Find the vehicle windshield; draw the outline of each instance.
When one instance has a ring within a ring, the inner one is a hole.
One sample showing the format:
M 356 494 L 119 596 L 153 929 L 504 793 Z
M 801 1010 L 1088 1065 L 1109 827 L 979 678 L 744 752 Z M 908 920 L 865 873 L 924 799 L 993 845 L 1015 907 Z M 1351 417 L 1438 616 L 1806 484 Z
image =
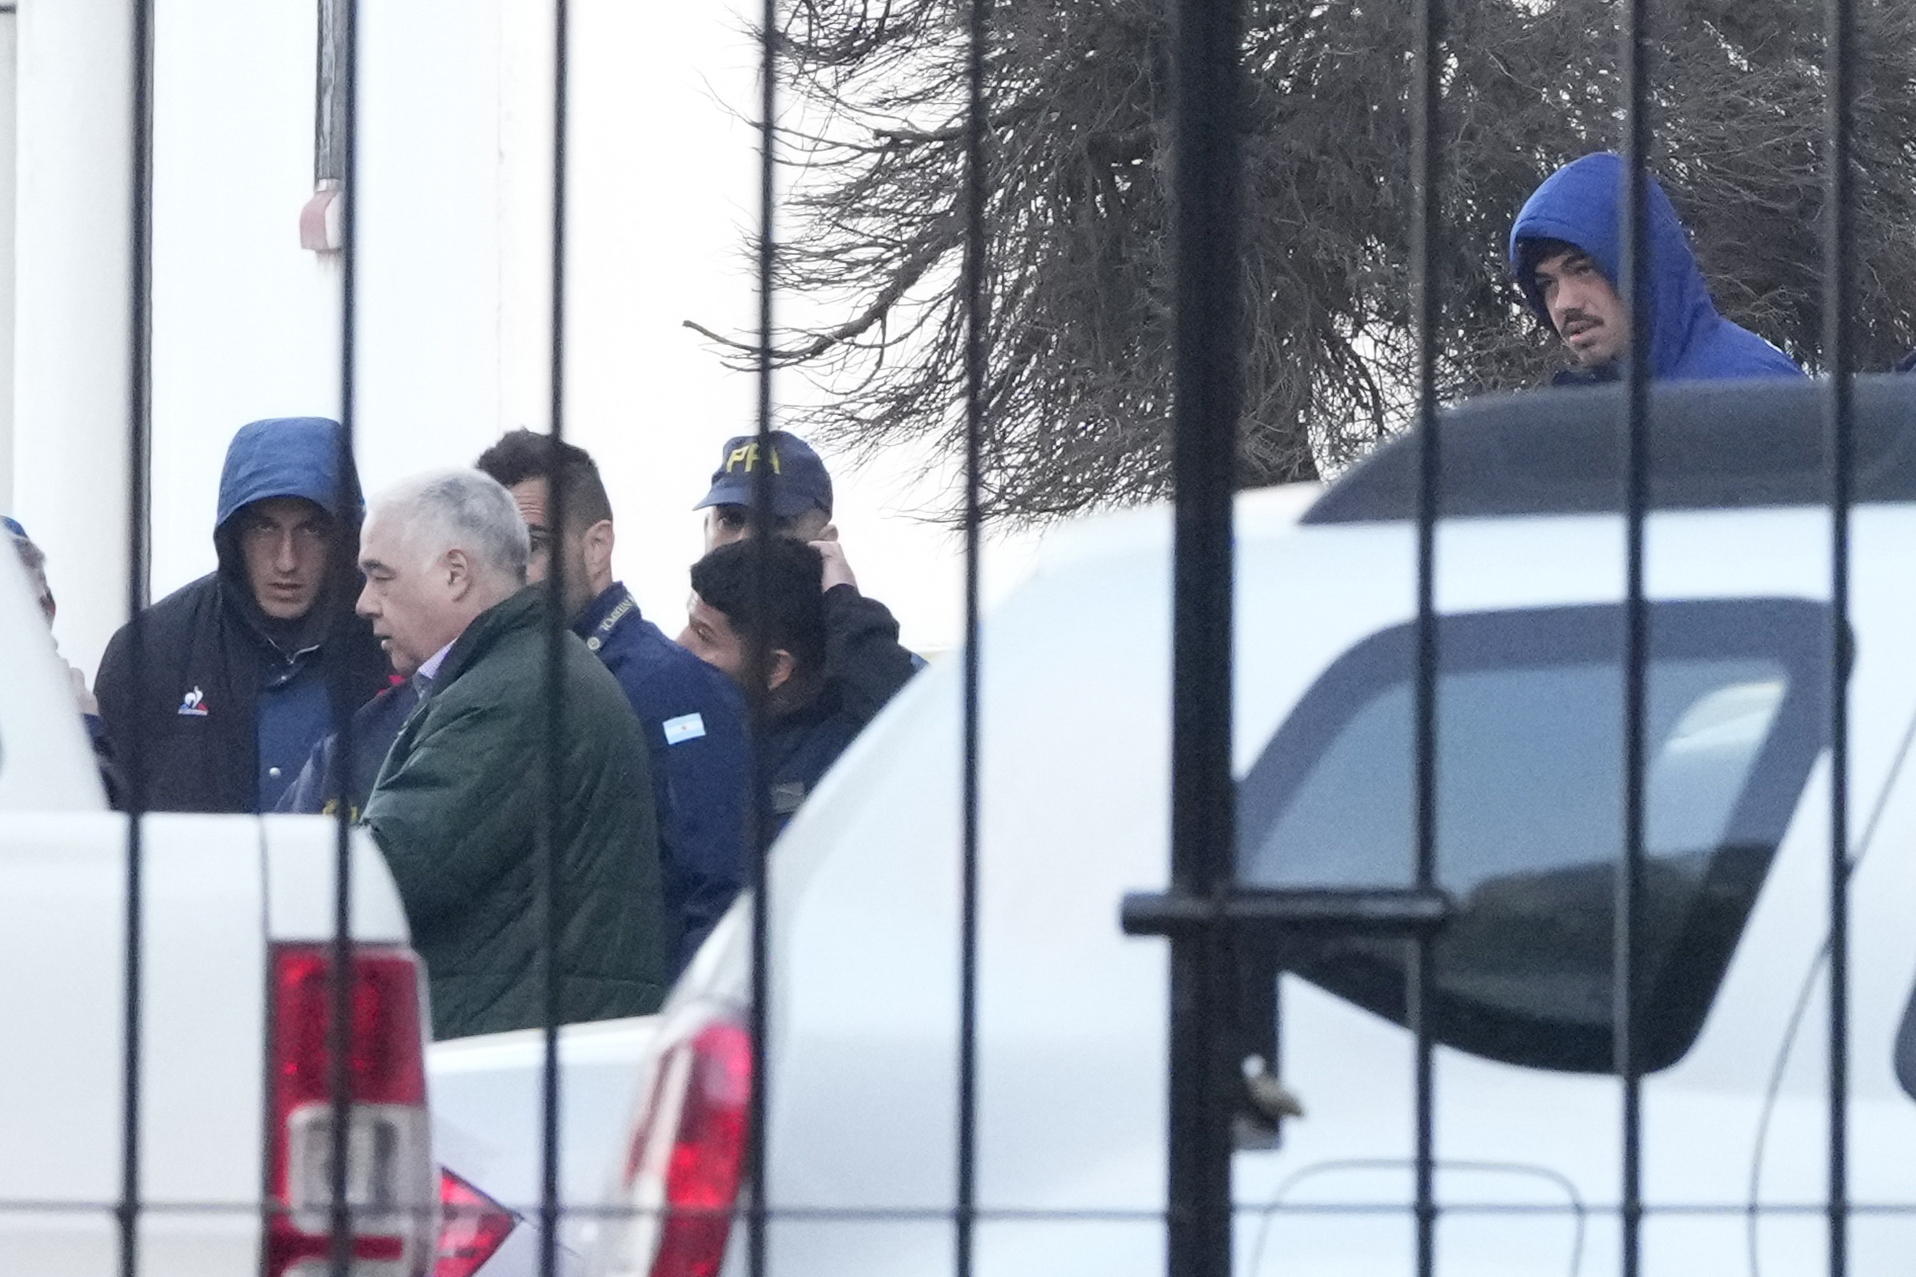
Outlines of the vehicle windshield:
M 1440 622 L 1437 693 L 1437 877 L 1459 908 L 1436 944 L 1434 1023 L 1439 1040 L 1495 1059 L 1585 1072 L 1610 1070 L 1616 868 L 1623 854 L 1623 612 L 1610 606 L 1448 616 Z M 1673 1064 L 1692 1043 L 1822 741 L 1827 609 L 1795 600 L 1653 604 L 1646 681 L 1645 885 L 1640 936 L 1644 1068 Z M 1239 786 L 1239 881 L 1255 888 L 1407 886 L 1414 880 L 1413 626 L 1377 634 L 1342 657 L 1301 702 Z M 1297 966 L 1305 978 L 1401 1022 L 1405 998 L 1404 944 L 1348 941 L 1323 948 Z

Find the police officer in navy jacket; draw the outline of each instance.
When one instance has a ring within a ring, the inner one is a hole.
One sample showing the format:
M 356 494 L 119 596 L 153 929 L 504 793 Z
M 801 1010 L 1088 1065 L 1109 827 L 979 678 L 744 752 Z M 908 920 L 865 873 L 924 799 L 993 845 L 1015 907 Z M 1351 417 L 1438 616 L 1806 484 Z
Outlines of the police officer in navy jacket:
M 679 924 L 672 973 L 681 970 L 743 885 L 749 759 L 743 698 L 730 679 L 670 640 L 643 616 L 629 589 L 612 578 L 613 522 L 609 500 L 595 463 L 584 450 L 523 429 L 506 434 L 480 457 L 477 467 L 509 489 L 528 525 L 531 540 L 530 581 L 545 580 L 555 550 L 562 556 L 565 602 L 575 632 L 616 677 L 642 724 L 650 751 L 668 920 Z M 553 477 L 560 482 L 565 529 L 551 526 Z
M 826 648 L 824 673 L 838 696 L 868 721 L 925 662 L 898 642 L 899 626 L 886 605 L 861 592 L 833 522 L 834 493 L 831 478 L 821 458 L 804 440 L 783 430 L 769 433 L 768 484 L 773 530 L 783 539 L 809 544 L 821 556 Z M 694 508 L 706 511 L 703 528 L 706 553 L 750 535 L 750 511 L 759 459 L 759 442 L 754 435 L 728 439 L 706 496 Z

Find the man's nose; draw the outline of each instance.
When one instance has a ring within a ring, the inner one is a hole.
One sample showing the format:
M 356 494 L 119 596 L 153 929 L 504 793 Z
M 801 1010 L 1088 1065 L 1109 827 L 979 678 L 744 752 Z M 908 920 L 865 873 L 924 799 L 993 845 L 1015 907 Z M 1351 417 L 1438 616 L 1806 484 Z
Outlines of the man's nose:
M 278 572 L 290 574 L 298 567 L 298 561 L 294 545 L 295 535 L 292 529 L 280 529 L 274 535 L 272 563 Z
M 355 602 L 355 612 L 362 617 L 371 618 L 377 614 L 377 609 L 373 602 L 371 584 L 369 580 L 363 587 Z

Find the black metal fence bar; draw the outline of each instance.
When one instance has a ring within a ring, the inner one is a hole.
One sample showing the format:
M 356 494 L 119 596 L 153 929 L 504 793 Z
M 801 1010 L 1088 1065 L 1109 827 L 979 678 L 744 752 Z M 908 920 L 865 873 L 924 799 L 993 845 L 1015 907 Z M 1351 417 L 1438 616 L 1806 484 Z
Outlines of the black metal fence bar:
M 353 979 L 351 926 L 352 826 L 354 815 L 342 781 L 336 797 L 328 1084 L 333 1116 L 329 1132 L 329 1272 L 332 1277 L 349 1277 L 352 1264 L 352 1235 L 349 1184 Z M 343 99 L 341 115 L 341 280 L 339 397 L 340 428 L 335 507 L 342 512 L 351 511 L 361 495 L 354 484 L 357 392 L 358 138 L 359 69 L 358 0 L 343 0 L 336 11 L 341 31 L 339 77 Z M 335 757 L 351 760 L 353 719 L 343 661 L 336 667 L 329 691 L 332 730 L 338 734 Z M 356 548 L 334 547 L 330 557 L 335 572 L 341 557 L 356 556 Z M 357 521 L 341 520 L 349 528 Z
M 568 492 L 563 455 L 565 417 L 566 283 L 570 0 L 553 0 L 554 35 L 549 360 L 549 431 L 556 458 L 546 481 L 546 516 L 550 537 L 546 561 L 545 747 L 542 786 L 543 811 L 536 866 L 543 1012 L 541 1088 L 540 1241 L 538 1261 L 540 1277 L 555 1277 L 559 1269 L 558 1231 L 561 1221 L 560 1180 L 560 979 L 556 951 L 562 923 L 559 917 L 565 722 L 567 681 L 564 670 L 569 618 L 566 605 L 565 554 L 560 551 L 568 532 Z
M 1647 508 L 1648 449 L 1647 419 L 1651 345 L 1646 163 L 1650 141 L 1648 113 L 1648 0 L 1627 0 L 1624 8 L 1620 57 L 1625 98 L 1621 229 L 1622 291 L 1628 306 L 1631 335 L 1624 430 L 1625 633 L 1623 707 L 1623 849 L 1616 885 L 1613 995 L 1615 1067 L 1621 1082 L 1620 1270 L 1624 1277 L 1637 1277 L 1641 1254 L 1641 1076 L 1637 1047 L 1638 942 L 1644 871 L 1646 670 L 1648 654 L 1648 613 L 1644 595 L 1644 521 Z
M 1173 893 L 1213 898 L 1229 890 L 1234 858 L 1235 795 L 1231 775 L 1233 616 L 1233 477 L 1240 395 L 1239 233 L 1241 0 L 1180 0 L 1174 11 L 1173 81 L 1174 451 L 1175 510 L 1171 802 L 1171 873 Z M 1224 935 L 1209 930 L 1171 943 L 1167 1259 L 1171 1277 L 1227 1277 L 1231 1269 L 1231 1063 L 1225 1046 L 1234 987 Z
M 144 702 L 147 672 L 143 649 L 141 613 L 147 599 L 147 521 L 150 438 L 150 406 L 151 68 L 152 0 L 131 0 L 131 95 L 128 362 L 127 602 L 132 643 L 131 680 L 137 704 Z M 134 760 L 124 773 L 128 809 L 125 884 L 125 927 L 120 1196 L 116 1211 L 118 1260 L 121 1277 L 137 1277 L 141 1164 L 142 956 L 145 781 L 143 768 Z
M 978 945 L 980 852 L 980 580 L 982 545 L 982 458 L 988 346 L 988 315 L 985 276 L 987 243 L 986 64 L 989 0 L 970 0 L 967 63 L 964 301 L 966 313 L 965 387 L 964 602 L 962 717 L 960 980 L 954 1263 L 955 1277 L 972 1277 L 976 1207 Z
M 1852 433 L 1853 176 L 1852 171 L 1854 13 L 1852 0 L 1826 0 L 1826 92 L 1827 110 L 1823 330 L 1828 382 L 1827 446 L 1830 464 L 1831 549 L 1829 890 L 1828 1161 L 1828 1271 L 1831 1277 L 1844 1277 L 1848 1270 L 1849 886 L 1849 720 L 1846 679 L 1850 600 L 1850 528 Z
M 1441 230 L 1441 158 L 1436 138 L 1441 108 L 1439 73 L 1443 15 L 1442 0 L 1417 0 L 1414 93 L 1412 106 L 1415 219 L 1412 241 L 1417 352 L 1419 464 L 1416 531 L 1417 663 L 1415 673 L 1415 884 L 1420 894 L 1433 895 L 1436 887 L 1438 820 L 1436 541 L 1441 454 L 1437 417 L 1436 363 L 1441 296 L 1437 274 L 1437 240 Z M 1411 943 L 1407 1013 L 1414 1035 L 1414 1169 L 1415 1257 L 1417 1277 L 1430 1277 L 1434 1270 L 1437 1211 L 1434 1180 L 1434 1040 L 1431 1012 L 1436 935 L 1426 928 Z
M 748 1114 L 747 1266 L 750 1277 L 763 1277 L 768 1265 L 767 1166 L 769 1101 L 770 958 L 769 847 L 774 822 L 770 804 L 771 766 L 765 743 L 770 711 L 767 688 L 770 655 L 762 630 L 748 636 L 751 808 L 750 818 L 752 869 L 750 1004 L 751 1075 Z M 753 555 L 750 582 L 756 615 L 764 616 L 769 574 L 770 539 L 773 534 L 770 458 L 773 445 L 773 331 L 776 248 L 776 144 L 778 0 L 763 0 L 760 16 L 759 177 L 757 419 L 756 455 L 760 462 L 753 465 L 749 523 L 757 552 Z

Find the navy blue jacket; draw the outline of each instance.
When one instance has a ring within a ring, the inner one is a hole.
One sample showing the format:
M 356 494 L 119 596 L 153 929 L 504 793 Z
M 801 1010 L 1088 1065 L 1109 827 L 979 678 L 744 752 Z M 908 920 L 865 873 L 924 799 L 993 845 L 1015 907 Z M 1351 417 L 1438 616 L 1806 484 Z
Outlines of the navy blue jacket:
M 616 678 L 640 721 L 648 745 L 659 828 L 665 913 L 678 928 L 671 971 L 680 971 L 737 894 L 744 881 L 745 809 L 749 772 L 745 710 L 741 695 L 728 677 L 673 642 L 644 617 L 624 584 L 615 583 L 584 609 L 571 626 Z
M 338 773 L 338 735 L 328 735 L 313 750 L 293 785 L 280 798 L 276 810 L 289 813 L 330 814 L 336 810 L 336 799 L 342 795 L 347 799 L 349 813 L 355 820 L 361 814 L 380 769 L 395 740 L 420 698 L 417 680 L 407 680 L 388 688 L 355 712 L 352 722 L 353 765 L 348 776 Z
M 1785 354 L 1755 334 L 1722 317 L 1716 309 L 1677 214 L 1660 185 L 1648 178 L 1647 216 L 1650 251 L 1648 278 L 1651 377 L 1668 380 L 1789 377 L 1805 375 Z M 1590 256 L 1606 279 L 1621 293 L 1620 206 L 1623 163 L 1615 154 L 1599 153 L 1581 157 L 1550 176 L 1525 203 L 1512 228 L 1508 250 L 1510 264 L 1528 301 L 1547 325 L 1551 322 L 1533 274 L 1521 269 L 1520 242 L 1526 239 L 1552 239 L 1572 244 Z M 1614 363 L 1599 369 L 1571 371 L 1557 380 L 1570 383 L 1613 379 L 1620 373 Z
M 283 418 L 243 426 L 229 446 L 222 475 L 214 537 L 220 567 L 141 612 L 139 689 L 135 687 L 134 625 L 123 627 L 107 645 L 95 686 L 105 730 L 128 786 L 139 785 L 148 810 L 250 813 L 272 809 L 322 736 L 388 684 L 389 663 L 367 624 L 351 611 L 360 581 L 354 563 L 361 505 L 356 474 L 340 475 L 339 425 L 323 418 Z M 274 621 L 257 606 L 248 581 L 232 518 L 245 506 L 274 497 L 300 497 L 316 503 L 334 517 L 333 561 L 325 589 L 307 616 L 291 622 Z

